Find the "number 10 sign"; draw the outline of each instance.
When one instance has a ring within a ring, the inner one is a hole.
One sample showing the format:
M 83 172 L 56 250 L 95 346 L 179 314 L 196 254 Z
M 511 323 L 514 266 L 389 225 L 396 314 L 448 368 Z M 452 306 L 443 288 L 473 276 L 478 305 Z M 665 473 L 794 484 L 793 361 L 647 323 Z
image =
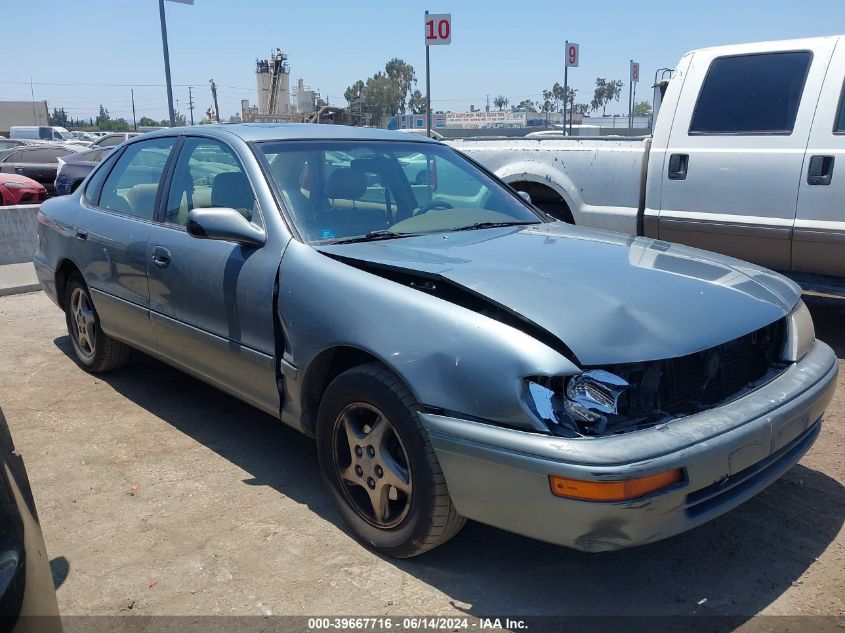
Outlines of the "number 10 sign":
M 451 14 L 425 14 L 425 43 L 427 46 L 434 45 L 449 45 L 451 42 Z

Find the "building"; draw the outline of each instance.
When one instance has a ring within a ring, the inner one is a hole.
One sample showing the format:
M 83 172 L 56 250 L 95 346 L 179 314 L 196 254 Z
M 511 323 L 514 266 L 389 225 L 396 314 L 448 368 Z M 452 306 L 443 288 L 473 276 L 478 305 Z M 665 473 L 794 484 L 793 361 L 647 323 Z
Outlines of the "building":
M 258 115 L 285 116 L 292 113 L 290 94 L 290 70 L 286 55 L 278 47 L 275 53 L 270 59 L 256 60 L 256 79 L 258 102 Z
M 0 101 L 0 134 L 8 136 L 11 126 L 32 125 L 44 126 L 49 125 L 49 115 L 47 101 Z
M 299 79 L 295 90 L 291 92 L 290 81 L 290 68 L 287 55 L 277 48 L 270 58 L 256 60 L 256 71 L 257 105 L 250 105 L 249 100 L 241 100 L 241 117 L 243 122 L 269 122 L 302 121 L 314 119 L 319 109 L 326 105 L 321 99 L 319 93 L 306 85 L 303 79 Z

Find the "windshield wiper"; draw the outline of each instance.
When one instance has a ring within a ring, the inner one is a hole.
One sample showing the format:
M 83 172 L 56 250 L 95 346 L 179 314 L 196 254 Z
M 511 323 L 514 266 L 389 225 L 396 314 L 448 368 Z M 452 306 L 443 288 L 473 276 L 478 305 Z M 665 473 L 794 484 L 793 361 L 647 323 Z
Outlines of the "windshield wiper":
M 491 228 L 535 224 L 540 224 L 540 222 L 534 221 L 518 221 L 496 222 L 486 221 L 488 222 L 480 222 L 454 229 L 454 231 L 464 231 Z
M 394 239 L 408 237 L 412 235 L 412 233 L 398 233 L 387 230 L 376 230 L 360 236 L 337 240 L 330 242 L 331 245 L 338 244 L 346 244 L 350 243 L 374 241 L 389 239 Z

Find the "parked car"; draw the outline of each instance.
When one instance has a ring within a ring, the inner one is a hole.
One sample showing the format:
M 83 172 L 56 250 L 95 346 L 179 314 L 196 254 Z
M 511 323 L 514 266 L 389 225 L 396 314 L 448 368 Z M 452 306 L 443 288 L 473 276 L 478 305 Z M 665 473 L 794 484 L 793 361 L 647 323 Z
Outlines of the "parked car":
M 93 142 L 92 147 L 110 147 L 118 145 L 133 137 L 143 134 L 139 132 L 127 132 L 125 133 L 111 133 L 102 135 Z
M 58 159 L 83 150 L 81 146 L 39 144 L 0 151 L 0 174 L 12 173 L 25 176 L 38 182 L 46 188 L 48 196 L 55 195 L 54 183 L 58 167 Z
M 29 142 L 21 140 L 4 139 L 0 139 L 0 150 L 8 149 L 30 144 Z
M 66 195 L 74 192 L 96 165 L 113 150 L 113 147 L 96 148 L 69 155 L 58 159 L 58 167 L 54 184 L 56 195 Z
M 0 206 L 8 205 L 29 204 L 38 204 L 47 199 L 47 193 L 45 187 L 36 181 L 30 178 L 16 174 L 8 173 L 0 173 Z
M 36 143 L 62 143 L 66 144 L 88 146 L 87 141 L 82 141 L 75 138 L 66 128 L 58 126 L 12 126 L 10 129 L 10 139 L 24 140 Z
M 466 139 L 450 143 L 518 189 L 528 192 L 535 203 L 559 218 L 574 223 L 679 242 L 746 259 L 792 276 L 808 289 L 836 286 L 845 292 L 845 221 L 840 204 L 845 192 L 845 173 L 835 174 L 835 158 L 845 152 L 845 102 L 840 98 L 845 70 L 845 35 L 716 47 L 692 51 L 679 60 L 673 78 L 661 84 L 665 94 L 657 109 L 653 138 L 622 138 Z
M 88 142 L 89 144 L 98 138 L 92 134 L 88 132 L 82 131 L 71 131 L 71 135 L 76 139 L 82 141 Z
M 38 214 L 35 266 L 42 288 L 65 312 L 71 346 L 80 367 L 95 374 L 125 365 L 132 347 L 141 349 L 316 437 L 320 466 L 333 501 L 360 541 L 400 558 L 427 551 L 457 534 L 466 517 L 542 540 L 590 551 L 609 550 L 662 539 L 710 520 L 752 497 L 787 471 L 815 441 L 839 370 L 834 351 L 815 338 L 812 320 L 795 283 L 758 266 L 684 246 L 554 222 L 511 189 L 443 143 L 412 135 L 339 125 L 208 125 L 154 132 L 121 145 L 94 170 L 79 194 L 46 201 Z M 404 166 L 426 162 L 431 173 L 412 180 Z
M 15 448 L 5 417 L 0 408 L 0 527 L 0 628 L 11 633 L 26 633 L 37 630 L 52 633 L 61 633 L 62 629 L 49 561 L 33 497 L 22 456 Z

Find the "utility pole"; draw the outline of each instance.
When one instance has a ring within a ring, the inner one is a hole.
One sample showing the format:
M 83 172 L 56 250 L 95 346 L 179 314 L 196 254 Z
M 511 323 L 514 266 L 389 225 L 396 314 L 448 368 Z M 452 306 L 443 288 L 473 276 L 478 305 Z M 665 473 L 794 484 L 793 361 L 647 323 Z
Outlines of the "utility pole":
M 486 96 L 486 104 L 485 111 L 488 112 L 490 111 L 490 96 L 488 93 Z
M 631 79 L 631 69 L 634 63 L 632 59 L 629 62 L 629 78 L 628 115 L 628 134 L 630 137 L 633 122 L 632 103 L 632 96 L 633 82 Z
M 569 49 L 569 43 L 567 39 L 565 42 L 565 49 L 566 53 L 564 77 L 564 93 L 563 116 L 563 125 L 564 135 L 566 135 L 567 123 L 567 117 L 568 87 L 568 69 L 569 65 L 568 61 Z M 569 135 L 571 135 L 571 118 L 570 123 Z
M 164 0 L 159 0 L 159 6 L 161 29 L 163 53 L 165 69 L 168 103 L 170 123 L 171 127 L 175 127 L 175 114 L 173 104 L 173 99 L 171 77 L 168 45 L 167 36 Z
M 136 114 L 134 98 L 134 87 L 131 91 L 132 110 L 133 114 L 133 121 L 134 131 L 136 131 L 136 133 L 138 128 L 137 125 Z
M 217 91 L 215 83 L 213 79 L 209 80 L 211 86 L 211 90 L 214 104 L 215 114 L 216 123 L 220 123 L 219 107 L 218 106 Z
M 34 95 L 34 92 L 32 78 L 31 76 L 30 81 L 31 97 L 32 101 L 33 119 L 33 124 L 38 125 Z
M 189 104 L 188 108 L 190 112 L 190 122 L 193 127 L 194 124 L 194 119 L 193 115 L 194 105 L 192 98 L 192 87 L 189 86 Z
M 432 117 L 431 112 L 430 85 L 430 45 L 425 45 L 426 59 L 426 136 L 430 138 L 431 136 L 431 122 Z M 429 11 L 425 10 L 425 16 L 429 15 Z

